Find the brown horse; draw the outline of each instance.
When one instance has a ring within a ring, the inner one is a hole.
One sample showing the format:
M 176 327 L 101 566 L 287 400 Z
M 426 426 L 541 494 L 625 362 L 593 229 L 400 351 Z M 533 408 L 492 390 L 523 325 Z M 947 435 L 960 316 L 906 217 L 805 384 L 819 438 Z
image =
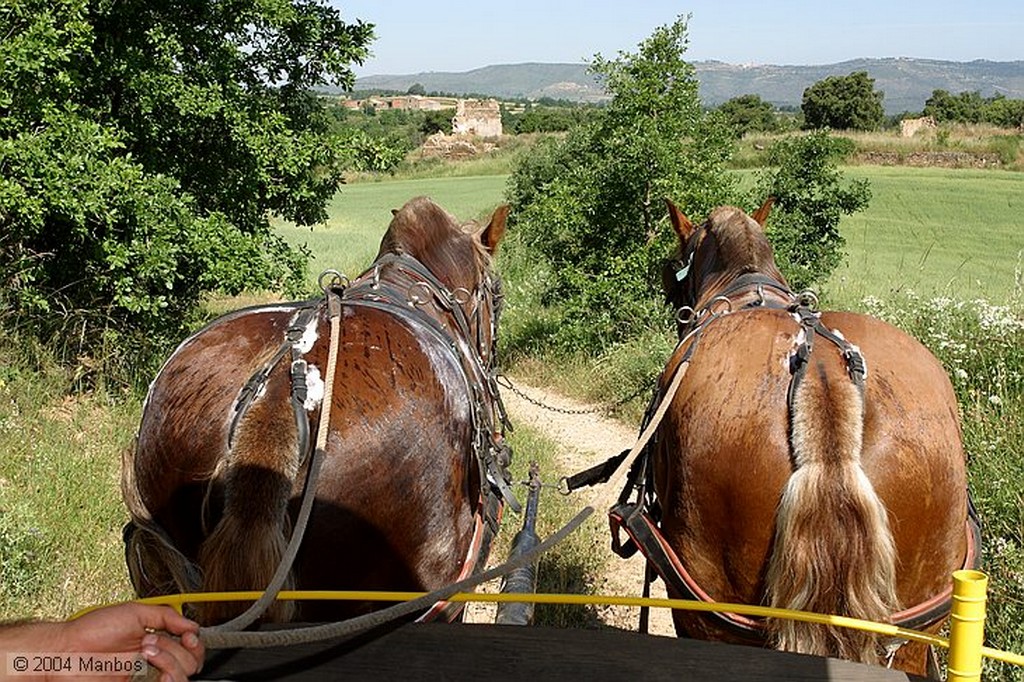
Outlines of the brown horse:
M 677 371 L 686 370 L 657 433 L 652 459 L 655 514 L 660 507 L 660 530 L 676 568 L 666 581 L 673 596 L 837 614 L 937 632 L 948 613 L 951 572 L 974 562 L 979 549 L 969 516 L 964 454 L 955 395 L 941 364 L 918 341 L 884 322 L 856 313 L 814 311 L 811 298 L 794 296 L 776 265 L 763 227 L 771 206 L 770 199 L 752 217 L 734 207 L 718 207 L 703 225 L 695 226 L 670 202 L 670 219 L 679 238 L 679 251 L 666 267 L 664 281 L 669 302 L 679 310 L 681 344 L 668 362 L 660 384 L 663 392 Z M 782 620 L 674 611 L 677 633 L 694 637 L 775 646 L 779 649 L 894 666 L 923 675 L 933 663 L 924 644 L 884 641 L 861 631 Z
M 121 489 L 132 518 L 125 531 L 127 561 L 133 585 L 140 596 L 192 591 L 257 590 L 265 588 L 280 562 L 298 506 L 312 449 L 310 434 L 329 424 L 312 511 L 288 584 L 299 589 L 432 590 L 482 567 L 499 520 L 509 452 L 503 438 L 505 419 L 495 384 L 495 352 L 501 296 L 500 282 L 491 271 L 491 258 L 504 234 L 507 207 L 499 208 L 484 228 L 464 226 L 427 198 L 418 197 L 395 212 L 374 264 L 360 277 L 329 292 L 340 299 L 340 331 L 331 403 L 323 407 L 325 373 L 332 339 L 323 300 L 248 308 L 219 318 L 181 344 L 156 376 L 146 401 L 135 450 L 125 454 Z M 337 620 L 380 607 L 372 602 L 308 602 L 297 608 L 279 601 L 268 614 L 269 619 Z M 212 604 L 194 614 L 205 623 L 221 622 L 242 608 L 231 604 Z

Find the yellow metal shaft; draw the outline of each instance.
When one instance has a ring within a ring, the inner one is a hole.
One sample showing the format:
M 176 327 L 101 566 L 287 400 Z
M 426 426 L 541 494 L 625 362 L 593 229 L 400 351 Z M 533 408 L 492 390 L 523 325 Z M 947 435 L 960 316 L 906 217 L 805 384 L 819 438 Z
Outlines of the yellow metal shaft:
M 984 639 L 984 624 L 986 607 L 987 575 L 977 570 L 960 570 L 953 573 L 953 592 L 949 647 L 948 682 L 971 682 L 980 680 L 982 667 L 982 650 Z

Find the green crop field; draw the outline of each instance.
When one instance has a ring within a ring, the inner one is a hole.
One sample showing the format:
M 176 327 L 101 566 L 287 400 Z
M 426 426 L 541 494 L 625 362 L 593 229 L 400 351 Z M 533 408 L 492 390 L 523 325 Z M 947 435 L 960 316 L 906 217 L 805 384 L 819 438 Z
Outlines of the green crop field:
M 862 166 L 843 169 L 847 179 L 868 179 L 872 188 L 872 200 L 866 211 L 843 218 L 840 228 L 847 241 L 847 259 L 825 286 L 831 301 L 844 306 L 855 306 L 865 297 L 885 298 L 895 293 L 912 291 L 922 296 L 945 296 L 962 299 L 984 298 L 994 302 L 1007 302 L 1017 290 L 1024 257 L 1024 173 L 994 171 Z M 393 210 L 416 195 L 428 195 L 461 220 L 484 219 L 502 201 L 507 175 L 391 180 L 346 185 L 330 203 L 327 223 L 306 229 L 282 223 L 278 230 L 290 243 L 306 245 L 312 251 L 311 278 L 331 267 L 354 277 L 372 262 Z
M 507 175 L 395 180 L 345 185 L 328 206 L 329 217 L 326 223 L 312 228 L 301 228 L 283 223 L 277 229 L 291 244 L 303 244 L 314 254 L 310 266 L 311 279 L 326 269 L 335 269 L 352 278 L 370 265 L 377 252 L 381 238 L 386 230 L 392 215 L 391 211 L 400 207 L 411 198 L 422 195 L 428 196 L 462 221 L 484 219 L 501 202 Z
M 847 242 L 847 260 L 829 281 L 829 291 L 837 302 L 851 303 L 869 295 L 884 299 L 894 293 L 914 292 L 922 296 L 945 296 L 962 300 L 982 298 L 995 302 L 1007 302 L 1018 288 L 1024 245 L 1024 174 L 1011 172 L 894 167 L 855 167 L 844 170 L 848 178 L 866 178 L 872 185 L 872 200 L 867 210 L 844 218 L 840 228 Z

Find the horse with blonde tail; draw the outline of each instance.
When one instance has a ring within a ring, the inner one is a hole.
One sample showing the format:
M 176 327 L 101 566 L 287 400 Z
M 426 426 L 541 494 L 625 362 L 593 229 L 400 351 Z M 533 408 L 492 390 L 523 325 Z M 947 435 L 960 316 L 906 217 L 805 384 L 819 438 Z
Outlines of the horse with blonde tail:
M 639 503 L 613 514 L 613 528 L 620 523 L 665 580 L 671 597 L 757 605 L 866 619 L 936 633 L 950 612 L 952 572 L 978 563 L 980 537 L 968 497 L 965 460 L 955 394 L 941 363 L 913 337 L 886 323 L 863 314 L 818 311 L 813 295 L 794 293 L 777 267 L 764 228 L 771 206 L 771 199 L 750 216 L 738 207 L 718 207 L 698 226 L 669 202 L 669 215 L 680 245 L 662 273 L 667 299 L 677 311 L 680 342 L 667 364 L 653 406 L 671 400 L 650 450 Z M 927 646 L 826 624 L 677 610 L 673 614 L 678 635 L 755 645 L 899 668 L 911 674 L 938 676 L 937 662 Z M 673 396 L 663 395 L 679 372 L 684 373 Z

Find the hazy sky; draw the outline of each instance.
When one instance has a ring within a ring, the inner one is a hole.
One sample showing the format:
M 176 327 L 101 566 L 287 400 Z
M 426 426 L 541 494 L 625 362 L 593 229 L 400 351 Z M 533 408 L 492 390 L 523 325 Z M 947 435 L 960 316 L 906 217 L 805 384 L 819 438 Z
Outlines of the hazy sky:
M 611 59 L 620 51 L 632 52 L 656 27 L 672 23 L 678 15 L 690 13 L 688 61 L 713 59 L 735 64 L 827 64 L 860 57 L 911 57 L 959 61 L 982 59 L 998 61 L 1024 60 L 1024 0 L 857 0 L 851 3 L 838 0 L 505 0 L 475 3 L 420 0 L 330 0 L 347 22 L 359 18 L 375 25 L 377 37 L 371 47 L 374 56 L 355 70 L 357 75 L 404 74 L 431 71 L 466 71 L 490 65 L 535 62 L 581 63 L 598 53 Z

